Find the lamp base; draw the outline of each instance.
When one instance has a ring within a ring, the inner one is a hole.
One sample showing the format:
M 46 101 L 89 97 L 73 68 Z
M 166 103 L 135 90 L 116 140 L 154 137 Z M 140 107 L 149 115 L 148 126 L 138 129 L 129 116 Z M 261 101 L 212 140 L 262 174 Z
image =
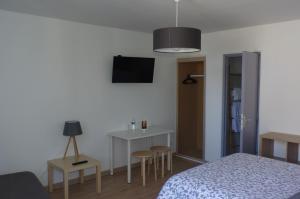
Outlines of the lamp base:
M 72 141 L 74 149 L 75 156 L 76 162 L 79 158 L 79 153 L 77 144 L 75 136 L 70 136 L 69 140 L 68 141 L 68 142 L 64 155 L 63 159 L 65 159 L 67 154 L 68 149 L 71 142 Z

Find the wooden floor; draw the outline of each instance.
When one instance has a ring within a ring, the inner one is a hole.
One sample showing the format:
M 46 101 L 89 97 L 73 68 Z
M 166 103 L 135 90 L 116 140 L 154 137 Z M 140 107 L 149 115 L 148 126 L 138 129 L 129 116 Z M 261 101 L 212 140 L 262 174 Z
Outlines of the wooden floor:
M 127 172 L 121 172 L 117 173 L 112 176 L 108 175 L 102 177 L 102 191 L 100 194 L 96 194 L 95 187 L 95 180 L 86 181 L 84 184 L 79 184 L 71 185 L 69 191 L 69 199 L 132 199 L 152 199 L 156 198 L 161 188 L 164 183 L 171 175 L 167 172 L 165 178 L 161 180 L 160 171 L 159 169 L 158 181 L 155 182 L 153 172 L 153 170 L 151 170 L 150 176 L 146 178 L 146 187 L 142 187 L 142 180 L 141 176 L 140 167 L 137 167 L 132 170 L 133 183 L 129 184 L 127 182 Z M 195 166 L 199 164 L 186 160 L 177 157 L 173 157 L 173 166 L 174 174 Z M 63 199 L 63 189 L 55 189 L 53 193 L 50 193 L 51 199 Z

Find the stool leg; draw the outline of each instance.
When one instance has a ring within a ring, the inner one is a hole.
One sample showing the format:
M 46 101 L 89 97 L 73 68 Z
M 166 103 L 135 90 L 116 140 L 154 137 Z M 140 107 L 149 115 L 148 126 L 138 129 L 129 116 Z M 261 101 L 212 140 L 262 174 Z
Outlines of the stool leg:
M 143 176 L 143 157 L 141 160 L 141 176 Z
M 171 169 L 171 173 L 173 173 L 173 159 L 172 152 L 170 152 L 170 162 L 171 166 L 170 164 Z
M 151 163 L 150 162 L 151 158 L 148 158 L 148 177 L 150 174 L 150 165 Z
M 159 169 L 159 154 L 157 152 L 157 169 Z
M 161 162 L 162 166 L 162 178 L 164 178 L 164 152 L 162 152 L 162 159 L 161 157 L 162 164 Z
M 155 181 L 157 181 L 157 167 L 156 163 L 157 163 L 156 155 L 154 155 L 154 171 L 155 177 Z
M 170 167 L 171 163 L 171 154 L 169 151 L 167 154 L 167 168 L 169 172 L 171 169 Z
M 146 184 L 145 177 L 146 177 L 145 172 L 145 159 L 143 156 L 142 161 L 142 166 L 143 180 L 143 186 L 147 185 Z

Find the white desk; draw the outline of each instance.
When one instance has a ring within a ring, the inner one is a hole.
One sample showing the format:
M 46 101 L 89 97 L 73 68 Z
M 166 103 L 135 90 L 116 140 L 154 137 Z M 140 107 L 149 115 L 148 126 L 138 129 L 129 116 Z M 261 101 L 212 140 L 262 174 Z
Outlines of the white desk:
M 128 183 L 131 183 L 131 141 L 133 141 L 139 139 L 147 138 L 162 135 L 167 135 L 167 146 L 169 146 L 170 148 L 171 142 L 171 133 L 175 133 L 174 132 L 173 130 L 164 129 L 159 127 L 152 126 L 147 130 L 145 132 L 139 129 L 132 131 L 128 130 L 124 131 L 112 132 L 107 135 L 110 137 L 110 174 L 113 175 L 114 163 L 114 141 L 115 139 L 119 139 L 123 140 L 127 142 L 127 175 Z

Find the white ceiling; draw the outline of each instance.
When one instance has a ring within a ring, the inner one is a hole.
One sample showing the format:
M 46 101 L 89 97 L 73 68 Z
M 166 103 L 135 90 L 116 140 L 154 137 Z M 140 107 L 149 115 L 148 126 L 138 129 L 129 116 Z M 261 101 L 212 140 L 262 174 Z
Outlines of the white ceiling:
M 0 0 L 0 9 L 56 18 L 86 23 L 147 32 L 151 32 L 155 29 L 161 27 L 174 26 L 175 20 L 175 4 L 173 0 Z M 204 32 L 211 32 L 228 29 L 278 22 L 291 20 L 300 19 L 300 0 L 181 0 L 180 7 L 179 26 L 187 26 L 198 27 Z

